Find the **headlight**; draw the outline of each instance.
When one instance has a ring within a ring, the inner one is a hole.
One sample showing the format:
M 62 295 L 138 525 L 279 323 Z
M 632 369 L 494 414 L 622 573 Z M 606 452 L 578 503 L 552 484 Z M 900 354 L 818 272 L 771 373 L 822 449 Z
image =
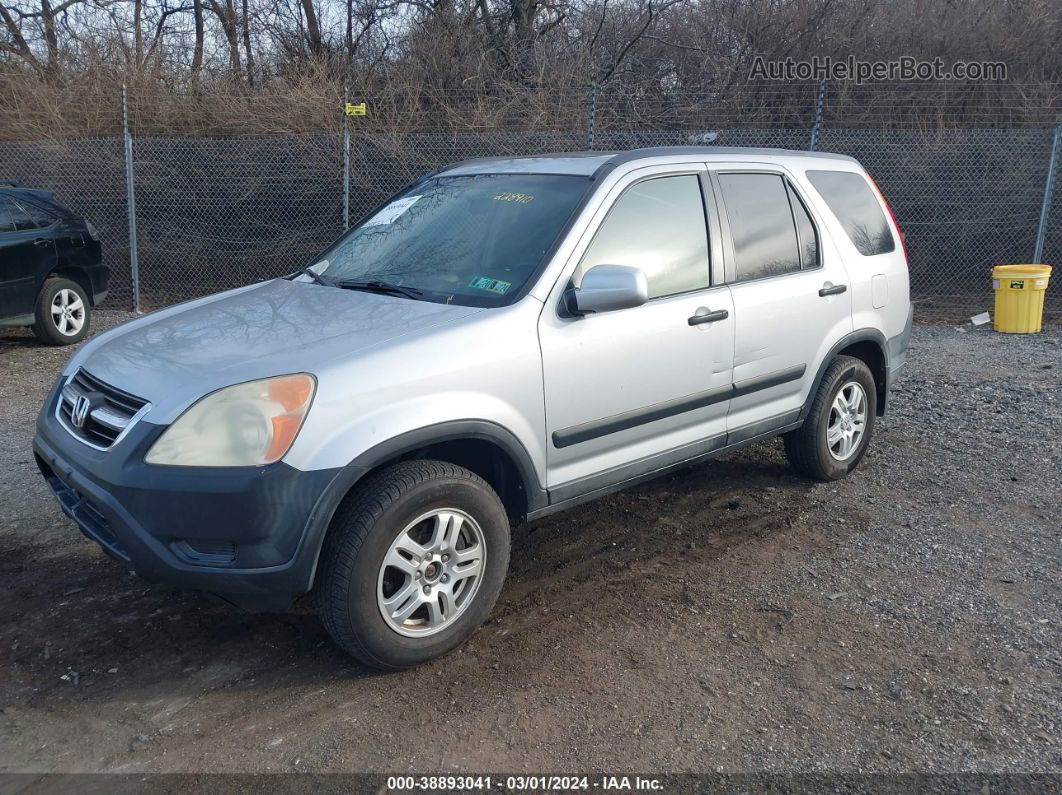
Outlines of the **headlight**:
M 310 406 L 316 387 L 316 380 L 308 374 L 295 374 L 255 381 L 224 388 L 201 399 L 181 415 L 152 446 L 145 459 L 148 464 L 179 466 L 228 467 L 265 465 L 277 461 L 286 453 L 296 438 Z

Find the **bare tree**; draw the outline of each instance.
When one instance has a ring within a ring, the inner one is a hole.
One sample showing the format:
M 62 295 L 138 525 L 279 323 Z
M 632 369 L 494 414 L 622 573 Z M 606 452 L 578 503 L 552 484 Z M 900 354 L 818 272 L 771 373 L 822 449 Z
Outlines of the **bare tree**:
M 239 49 L 239 18 L 232 0 L 206 0 L 206 7 L 213 12 L 219 23 L 224 36 L 228 51 L 229 67 L 233 75 L 239 79 L 241 72 L 241 61 Z
M 69 103 L 69 96 L 111 98 L 125 81 L 155 110 L 142 121 L 170 128 L 230 130 L 239 125 L 267 130 L 332 129 L 344 84 L 373 106 L 362 126 L 395 124 L 477 128 L 506 124 L 571 126 L 583 123 L 590 86 L 599 87 L 600 119 L 611 125 L 665 125 L 680 117 L 719 120 L 728 112 L 769 122 L 806 113 L 811 100 L 799 87 L 748 79 L 754 57 L 807 59 L 815 55 L 877 59 L 905 56 L 1006 62 L 1011 85 L 953 82 L 941 88 L 950 106 L 985 122 L 1040 112 L 1050 125 L 1062 94 L 1062 6 L 1055 0 L 955 0 L 934 4 L 921 0 L 344 0 L 340 3 L 317 0 L 0 0 L 0 136 L 18 135 L 18 129 L 84 135 L 113 123 L 113 114 L 90 111 L 90 103 Z M 831 89 L 830 106 L 849 120 L 888 120 L 887 102 L 896 100 L 882 88 L 839 83 Z M 940 120 L 939 103 L 925 86 L 925 117 Z M 912 109 L 917 86 L 898 87 Z M 251 111 L 259 99 L 272 103 L 268 115 Z M 233 122 L 236 98 L 249 109 Z
M 198 84 L 203 63 L 205 32 L 205 27 L 203 5 L 203 0 L 193 0 L 194 39 L 193 50 L 190 68 L 190 77 L 193 85 Z
M 320 55 L 323 50 L 323 39 L 317 13 L 312 0 L 300 0 L 305 21 L 306 30 L 305 34 L 309 50 L 313 55 Z
M 59 74 L 61 57 L 58 33 L 57 18 L 86 0 L 65 0 L 54 7 L 49 0 L 39 0 L 39 5 L 31 10 L 24 10 L 17 5 L 0 4 L 0 17 L 3 21 L 9 41 L 0 41 L 0 52 L 8 52 L 16 55 L 38 72 L 54 77 Z M 24 23 L 35 23 L 39 25 L 43 40 L 45 55 L 43 62 L 23 33 L 22 27 Z

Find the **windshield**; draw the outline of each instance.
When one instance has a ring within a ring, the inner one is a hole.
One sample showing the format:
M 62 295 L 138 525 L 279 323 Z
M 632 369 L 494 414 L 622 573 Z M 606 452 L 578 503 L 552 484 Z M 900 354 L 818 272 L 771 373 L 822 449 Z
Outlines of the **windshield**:
M 591 182 L 586 177 L 526 174 L 482 174 L 434 178 L 417 185 L 379 210 L 321 255 L 310 268 L 334 284 L 380 282 L 410 289 L 406 296 L 430 301 L 478 306 L 496 306 L 510 302 L 536 271 Z M 305 281 L 312 277 L 304 274 L 297 279 Z

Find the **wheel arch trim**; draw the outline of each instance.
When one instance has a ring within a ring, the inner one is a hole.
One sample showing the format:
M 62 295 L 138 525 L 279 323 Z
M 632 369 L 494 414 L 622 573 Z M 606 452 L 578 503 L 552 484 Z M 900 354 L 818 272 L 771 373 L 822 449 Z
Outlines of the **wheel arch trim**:
M 403 455 L 431 445 L 454 441 L 469 440 L 487 441 L 496 445 L 509 457 L 521 479 L 527 499 L 527 514 L 545 508 L 548 501 L 548 493 L 542 486 L 529 453 L 516 436 L 502 426 L 486 420 L 466 419 L 438 423 L 402 433 L 381 442 L 357 455 L 349 464 L 339 469 L 316 503 L 307 524 L 304 547 L 314 556 L 308 579 L 307 590 L 313 586 L 325 537 L 337 509 L 351 489 L 378 466 Z
M 811 389 L 800 413 L 800 420 L 803 421 L 808 415 L 815 397 L 821 385 L 823 377 L 830 364 L 841 351 L 854 344 L 862 342 L 870 342 L 876 345 L 882 355 L 887 374 L 889 363 L 888 343 L 886 337 L 880 330 L 872 328 L 864 328 L 849 333 L 840 338 L 830 349 L 819 364 Z M 884 408 L 885 404 L 883 400 L 878 410 L 880 414 Z M 884 390 L 888 384 L 878 386 Z

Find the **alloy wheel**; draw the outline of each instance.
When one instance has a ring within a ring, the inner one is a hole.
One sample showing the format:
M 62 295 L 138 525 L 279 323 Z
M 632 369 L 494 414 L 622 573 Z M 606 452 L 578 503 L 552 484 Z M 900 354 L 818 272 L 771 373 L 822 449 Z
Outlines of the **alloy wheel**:
M 436 634 L 452 625 L 473 600 L 480 584 L 486 563 L 487 552 L 484 535 L 476 521 L 462 510 L 443 508 L 425 513 L 406 526 L 396 537 L 385 556 L 379 573 L 377 591 L 379 611 L 389 627 L 400 634 L 411 637 L 423 637 Z
M 58 291 L 51 302 L 51 317 L 56 329 L 65 336 L 75 336 L 81 331 L 85 322 L 85 306 L 80 296 L 72 290 L 64 288 Z
M 853 380 L 843 385 L 837 393 L 831 405 L 826 434 L 827 445 L 832 457 L 839 461 L 846 461 L 858 450 L 866 429 L 867 415 L 867 397 L 862 385 Z

